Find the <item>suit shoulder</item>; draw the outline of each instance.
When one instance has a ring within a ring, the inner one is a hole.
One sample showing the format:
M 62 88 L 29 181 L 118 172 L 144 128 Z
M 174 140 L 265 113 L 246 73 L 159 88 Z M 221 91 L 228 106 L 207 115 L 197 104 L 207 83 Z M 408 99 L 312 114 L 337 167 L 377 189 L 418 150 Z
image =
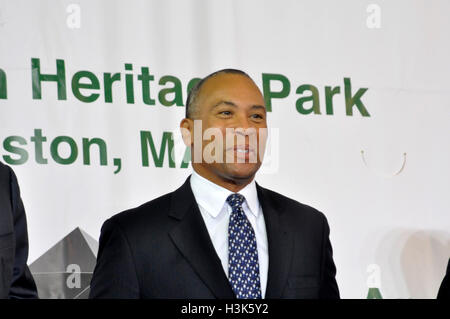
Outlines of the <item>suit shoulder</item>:
M 281 194 L 272 190 L 266 189 L 261 187 L 264 195 L 270 199 L 275 207 L 278 207 L 283 210 L 284 213 L 292 215 L 292 217 L 300 217 L 318 221 L 323 222 L 326 218 L 325 214 L 313 207 Z
M 5 164 L 1 161 L 0 162 L 0 171 L 4 169 L 9 169 L 9 166 Z
M 2 200 L 4 201 L 8 197 L 14 207 L 16 202 L 20 196 L 20 191 L 16 175 L 11 167 L 1 162 L 0 163 L 0 192 L 3 196 Z
M 165 220 L 170 207 L 172 192 L 171 192 L 154 199 L 134 208 L 129 209 L 114 215 L 105 222 L 115 224 L 124 230 L 131 229 L 131 230 L 143 227 L 149 227 L 161 225 L 161 221 Z
M 0 179 L 3 180 L 8 180 L 8 182 L 11 178 L 12 169 L 7 165 L 3 164 L 5 163 L 0 162 Z

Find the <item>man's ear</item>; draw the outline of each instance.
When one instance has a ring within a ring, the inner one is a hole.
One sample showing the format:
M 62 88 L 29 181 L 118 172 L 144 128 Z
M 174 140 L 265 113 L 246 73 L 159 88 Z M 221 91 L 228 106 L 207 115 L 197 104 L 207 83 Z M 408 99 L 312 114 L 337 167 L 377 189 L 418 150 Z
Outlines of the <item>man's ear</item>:
M 187 147 L 191 147 L 193 145 L 194 131 L 194 123 L 192 119 L 188 118 L 184 118 L 180 123 L 180 128 L 182 136 L 184 142 Z

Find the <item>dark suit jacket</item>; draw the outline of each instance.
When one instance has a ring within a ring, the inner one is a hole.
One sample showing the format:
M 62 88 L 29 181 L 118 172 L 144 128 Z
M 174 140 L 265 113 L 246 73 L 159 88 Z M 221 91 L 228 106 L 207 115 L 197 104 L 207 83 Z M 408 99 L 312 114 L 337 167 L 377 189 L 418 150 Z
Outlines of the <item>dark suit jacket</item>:
M 90 298 L 222 298 L 231 299 L 235 297 L 212 243 L 191 189 L 189 178 L 179 189 L 149 202 L 137 208 L 117 214 L 105 222 L 101 232 L 98 257 L 91 284 Z M 335 276 L 336 270 L 332 257 L 332 249 L 329 239 L 329 228 L 325 215 L 314 209 L 257 185 L 258 198 L 262 207 L 268 234 L 269 264 L 266 298 L 340 298 Z
M 1 163 L 0 164 L 0 298 L 37 298 L 37 290 L 32 276 L 26 263 L 28 256 L 28 242 L 26 218 L 23 204 L 20 195 L 18 183 L 15 175 L 11 168 Z
M 450 300 L 450 258 L 448 264 L 446 274 L 441 284 L 437 297 L 437 299 L 443 299 Z

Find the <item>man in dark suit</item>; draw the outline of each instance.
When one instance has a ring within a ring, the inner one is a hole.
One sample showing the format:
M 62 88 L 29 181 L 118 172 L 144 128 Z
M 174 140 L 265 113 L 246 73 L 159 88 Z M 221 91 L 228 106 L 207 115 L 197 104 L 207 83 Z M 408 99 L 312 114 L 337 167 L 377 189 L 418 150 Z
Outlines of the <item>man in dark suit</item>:
M 340 298 L 335 276 L 336 270 L 333 260 L 327 220 L 323 214 L 315 209 L 260 186 L 253 180 L 261 164 L 263 151 L 267 135 L 266 109 L 261 91 L 247 74 L 239 70 L 225 69 L 214 73 L 201 80 L 191 91 L 186 102 L 186 116 L 180 123 L 184 141 L 191 148 L 193 173 L 180 188 L 141 206 L 118 214 L 106 221 L 102 228 L 97 263 L 91 283 L 90 298 L 313 298 Z M 226 143 L 221 140 L 225 135 Z
M 437 297 L 437 299 L 444 300 L 450 300 L 450 259 L 449 259 L 447 267 L 446 274 L 441 284 Z
M 35 283 L 27 265 L 28 251 L 28 241 L 26 217 L 23 204 L 20 196 L 20 192 L 17 179 L 12 169 L 0 162 L 0 298 L 37 298 L 37 291 Z

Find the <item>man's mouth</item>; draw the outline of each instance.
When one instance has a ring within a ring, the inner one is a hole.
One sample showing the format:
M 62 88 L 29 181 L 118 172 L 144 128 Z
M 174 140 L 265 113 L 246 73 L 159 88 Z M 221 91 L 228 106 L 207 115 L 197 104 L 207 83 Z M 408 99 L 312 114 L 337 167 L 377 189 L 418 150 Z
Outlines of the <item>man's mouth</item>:
M 244 162 L 248 162 L 251 157 L 255 153 L 253 148 L 248 145 L 236 145 L 233 147 L 231 147 L 226 150 L 235 154 L 236 158 L 244 160 Z
M 234 148 L 229 148 L 230 151 L 232 149 L 236 152 L 241 153 L 246 153 L 253 152 L 253 148 L 249 148 L 251 147 L 248 145 L 237 145 L 233 147 Z
M 242 147 L 235 147 L 234 150 L 238 153 L 249 153 L 250 151 L 251 150 L 247 147 L 246 146 Z

